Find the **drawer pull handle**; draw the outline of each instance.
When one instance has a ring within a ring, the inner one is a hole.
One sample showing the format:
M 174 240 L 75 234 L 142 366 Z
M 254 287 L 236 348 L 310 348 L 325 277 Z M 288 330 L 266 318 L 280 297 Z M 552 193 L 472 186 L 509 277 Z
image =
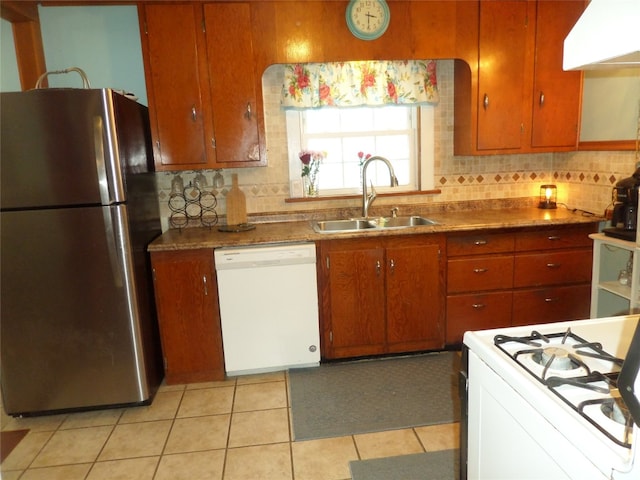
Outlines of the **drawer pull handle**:
M 558 301 L 558 298 L 556 298 L 548 297 L 544 299 L 545 302 L 550 303 Z
M 391 273 L 394 273 L 395 267 L 395 263 L 393 259 L 390 259 L 390 269 Z
M 480 309 L 485 307 L 485 304 L 477 303 L 476 304 L 472 304 L 472 308 L 476 309 Z
M 489 98 L 488 94 L 485 93 L 483 99 L 483 106 L 485 110 L 487 110 L 489 106 Z
M 561 264 L 552 263 L 548 263 L 546 266 L 549 268 L 551 268 L 555 269 L 560 268 Z
M 489 270 L 486 268 L 474 268 L 473 271 L 475 273 L 485 273 Z
M 478 246 L 482 246 L 487 244 L 487 241 L 485 240 L 478 240 L 474 242 L 474 245 Z
M 204 293 L 205 296 L 208 296 L 208 288 L 207 279 L 206 275 L 203 275 Z
M 376 261 L 376 275 L 379 276 L 380 276 L 381 272 L 381 268 L 382 266 L 380 260 Z
M 559 236 L 548 236 L 548 240 L 553 241 L 560 240 L 561 237 Z

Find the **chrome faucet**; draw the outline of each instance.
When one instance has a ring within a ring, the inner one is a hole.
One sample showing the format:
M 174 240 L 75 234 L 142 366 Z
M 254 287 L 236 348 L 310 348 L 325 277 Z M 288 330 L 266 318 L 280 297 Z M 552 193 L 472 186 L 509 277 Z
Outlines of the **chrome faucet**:
M 372 156 L 363 163 L 362 170 L 362 179 L 363 183 L 362 188 L 362 209 L 363 217 L 367 219 L 369 208 L 375 199 L 376 197 L 376 193 L 372 183 L 371 186 L 371 193 L 367 194 L 367 168 L 370 163 L 375 160 L 379 160 L 385 163 L 389 170 L 390 176 L 390 186 L 393 187 L 398 186 L 398 180 L 395 175 L 394 170 L 389 160 L 380 156 Z

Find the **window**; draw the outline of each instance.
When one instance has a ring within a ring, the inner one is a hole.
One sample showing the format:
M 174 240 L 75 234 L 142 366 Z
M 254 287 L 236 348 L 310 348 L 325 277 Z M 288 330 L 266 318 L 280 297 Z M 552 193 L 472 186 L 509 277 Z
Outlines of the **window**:
M 304 149 L 322 151 L 328 153 L 320 168 L 319 181 L 320 196 L 328 196 L 356 194 L 362 190 L 359 153 L 382 156 L 391 161 L 400 186 L 393 188 L 393 192 L 402 191 L 429 190 L 433 188 L 433 166 L 434 148 L 433 144 L 434 106 L 424 106 L 396 106 L 310 109 L 286 112 L 291 190 L 293 198 L 301 196 L 301 163 L 297 154 Z M 367 180 L 376 186 L 378 192 L 390 191 L 388 168 L 381 162 L 372 162 L 367 170 Z

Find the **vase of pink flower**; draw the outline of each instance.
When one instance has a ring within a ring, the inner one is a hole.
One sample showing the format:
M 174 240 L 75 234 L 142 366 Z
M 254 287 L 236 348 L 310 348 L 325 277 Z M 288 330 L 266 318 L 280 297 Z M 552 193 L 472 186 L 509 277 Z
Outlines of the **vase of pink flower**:
M 368 160 L 371 156 L 371 154 L 367 153 L 366 155 L 364 152 L 360 151 L 358 152 L 359 164 L 360 179 L 359 184 L 359 191 L 362 192 L 363 174 L 363 166 L 366 160 Z
M 325 157 L 327 153 L 318 151 L 304 150 L 299 153 L 299 158 L 301 162 L 301 175 L 303 182 L 303 192 L 305 197 L 317 197 L 319 194 L 319 169 L 322 161 Z

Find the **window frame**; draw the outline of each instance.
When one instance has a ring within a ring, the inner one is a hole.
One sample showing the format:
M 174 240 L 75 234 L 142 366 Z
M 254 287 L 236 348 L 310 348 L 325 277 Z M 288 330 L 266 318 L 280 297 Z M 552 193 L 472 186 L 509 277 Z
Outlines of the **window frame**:
M 413 108 L 415 135 L 414 145 L 410 146 L 413 175 L 414 184 L 399 188 L 386 185 L 376 185 L 376 192 L 381 193 L 392 193 L 426 191 L 434 189 L 435 149 L 435 105 L 425 105 L 415 106 L 403 105 L 392 108 Z M 300 176 L 300 161 L 297 154 L 304 149 L 304 123 L 303 116 L 304 110 L 286 110 L 286 130 L 289 164 L 290 195 L 293 199 L 302 197 L 302 180 Z M 350 187 L 338 189 L 320 190 L 319 198 L 354 195 L 361 193 L 361 188 Z M 359 135 L 367 135 L 367 131 L 358 132 Z M 371 131 L 371 135 L 376 135 L 375 131 Z

